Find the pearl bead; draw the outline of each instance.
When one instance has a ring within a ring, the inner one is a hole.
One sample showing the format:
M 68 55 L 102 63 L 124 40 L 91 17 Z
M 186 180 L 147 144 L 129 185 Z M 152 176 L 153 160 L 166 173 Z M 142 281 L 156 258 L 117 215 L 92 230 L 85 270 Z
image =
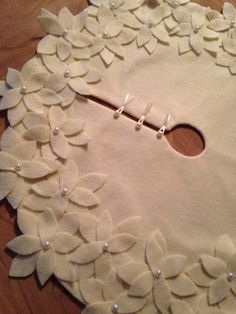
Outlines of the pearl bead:
M 150 20 L 149 22 L 149 26 L 153 26 L 154 24 L 153 20 Z
M 161 270 L 157 270 L 155 273 L 155 277 L 158 279 L 160 279 L 161 275 L 162 275 Z
M 62 196 L 66 196 L 68 192 L 68 190 L 65 186 L 65 188 L 63 188 L 62 193 L 61 191 Z
M 50 246 L 50 242 L 49 241 L 45 241 L 42 245 L 45 250 L 48 250 Z
M 21 165 L 22 164 L 18 163 L 15 168 L 15 171 L 18 172 L 21 170 Z
M 115 8 L 115 4 L 114 0 L 111 4 L 111 7 L 114 8 Z
M 66 29 L 65 29 L 62 35 L 65 36 L 68 34 L 68 30 Z
M 200 28 L 197 26 L 196 26 L 193 31 L 195 32 L 193 33 L 197 33 Z
M 180 5 L 179 2 L 180 1 L 175 1 L 174 3 L 175 7 L 178 7 Z
M 104 251 L 108 251 L 109 245 L 108 243 L 105 243 L 103 249 Z
M 70 70 L 66 70 L 64 73 L 64 77 L 67 78 L 70 76 Z
M 232 27 L 236 26 L 235 25 L 235 20 L 231 20 L 230 25 Z
M 55 135 L 58 135 L 59 133 L 59 128 L 57 127 L 55 127 L 53 131 L 54 136 Z
M 231 272 L 227 275 L 227 279 L 230 283 L 234 278 L 234 276 L 232 272 Z
M 103 35 L 105 36 L 103 37 L 108 37 L 108 32 L 106 30 Z
M 26 86 L 23 85 L 21 88 L 20 92 L 22 93 L 20 94 L 26 94 L 26 90 L 27 90 Z
M 113 313 L 117 313 L 119 308 L 117 304 L 112 304 L 111 309 L 111 310 Z

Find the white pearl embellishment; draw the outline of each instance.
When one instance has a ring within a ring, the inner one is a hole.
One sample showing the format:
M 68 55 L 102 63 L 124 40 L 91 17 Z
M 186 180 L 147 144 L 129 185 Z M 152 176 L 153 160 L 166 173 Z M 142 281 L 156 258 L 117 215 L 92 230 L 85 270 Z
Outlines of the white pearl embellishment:
M 104 37 L 108 37 L 108 32 L 106 30 L 103 35 Z
M 104 251 L 108 251 L 109 245 L 108 243 L 105 243 L 103 249 Z
M 115 1 L 112 1 L 111 3 L 111 7 L 114 8 L 115 8 Z
M 66 196 L 68 192 L 68 190 L 65 186 L 65 188 L 63 188 L 62 193 L 61 191 L 62 196 Z
M 68 34 L 68 30 L 66 29 L 65 29 L 62 35 L 65 36 Z
M 118 305 L 116 304 L 112 304 L 111 309 L 111 310 L 113 313 L 117 313 L 119 308 L 118 309 Z
M 23 85 L 21 88 L 20 92 L 22 93 L 20 94 L 26 94 L 27 89 L 26 86 Z
M 57 127 L 55 127 L 53 131 L 54 136 L 55 135 L 58 135 L 59 133 L 59 128 Z
M 227 275 L 227 279 L 230 283 L 234 278 L 234 276 L 232 272 L 231 272 Z
M 45 250 L 48 250 L 50 246 L 50 242 L 49 241 L 45 241 L 42 245 Z
M 155 273 L 155 277 L 158 279 L 160 279 L 161 275 L 162 275 L 161 270 L 157 270 Z
M 64 77 L 67 78 L 70 76 L 70 70 L 66 70 L 64 73 Z
M 21 165 L 22 164 L 18 163 L 15 168 L 15 171 L 18 172 L 21 170 Z

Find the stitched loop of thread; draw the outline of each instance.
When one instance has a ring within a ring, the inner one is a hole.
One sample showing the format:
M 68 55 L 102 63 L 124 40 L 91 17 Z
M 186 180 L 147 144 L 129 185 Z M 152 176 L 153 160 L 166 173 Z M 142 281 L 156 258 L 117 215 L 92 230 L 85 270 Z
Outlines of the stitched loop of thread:
M 157 135 L 158 138 L 162 138 L 166 131 L 166 128 L 170 120 L 170 114 L 168 114 L 166 118 L 163 126 L 158 130 Z
M 145 110 L 143 115 L 141 116 L 136 125 L 136 128 L 139 129 L 141 128 L 144 122 L 147 115 L 150 111 L 152 107 L 152 104 L 148 103 Z
M 114 115 L 118 118 L 122 113 L 124 111 L 125 107 L 126 106 L 134 100 L 134 97 L 130 97 L 130 94 L 126 94 L 125 101 L 124 99 L 124 104 L 119 108 L 116 110 Z

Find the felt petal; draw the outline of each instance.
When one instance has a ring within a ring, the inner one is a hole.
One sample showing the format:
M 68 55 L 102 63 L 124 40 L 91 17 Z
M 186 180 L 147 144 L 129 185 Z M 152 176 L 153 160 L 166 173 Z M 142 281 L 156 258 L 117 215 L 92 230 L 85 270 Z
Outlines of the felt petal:
M 68 255 L 64 254 L 57 254 L 56 253 L 55 258 L 54 275 L 61 280 L 69 282 L 71 282 L 75 281 L 75 269 L 74 264 L 69 261 Z
M 75 234 L 79 227 L 80 216 L 76 213 L 69 213 L 65 215 L 64 215 L 62 219 L 59 221 L 57 231 L 60 232 L 66 232 L 73 235 L 74 234 Z
M 80 287 L 80 291 L 83 297 L 87 304 L 91 304 L 104 301 L 103 300 L 103 296 L 102 292 L 103 282 L 100 280 L 92 278 L 88 278 L 90 279 L 84 279 L 79 282 Z
M 73 90 L 79 94 L 84 95 L 90 95 L 91 93 L 89 87 L 85 81 L 81 78 L 79 77 L 71 79 L 68 83 L 69 85 L 72 89 Z
M 176 33 L 180 36 L 187 36 L 191 34 L 192 32 L 192 27 L 190 23 L 180 23 L 178 26 L 178 33 Z
M 214 280 L 214 279 L 207 275 L 204 271 L 201 264 L 195 264 L 189 268 L 187 272 L 188 276 L 190 277 L 193 282 L 199 286 L 205 287 L 209 287 L 212 283 Z
M 146 249 L 146 254 L 147 262 L 154 274 L 156 270 L 159 269 L 160 264 L 163 257 L 163 252 L 160 246 L 156 240 L 154 239 L 156 238 L 153 238 L 148 241 Z
M 102 34 L 103 32 L 103 30 L 99 23 L 94 19 L 90 18 L 89 17 L 86 24 L 86 28 L 91 34 L 95 35 Z
M 85 79 L 87 83 L 96 83 L 100 81 L 102 77 L 103 74 L 98 70 L 90 68 L 90 69 L 86 75 Z
M 6 81 L 1 81 L 0 79 L 0 96 L 3 96 L 8 89 Z
M 229 2 L 225 2 L 223 6 L 223 14 L 225 18 L 226 19 L 230 21 L 233 20 L 235 20 L 236 14 L 235 15 L 235 10 L 234 6 L 230 3 Z
M 172 13 L 175 20 L 179 23 L 189 23 L 191 22 L 191 18 L 188 11 L 185 7 L 180 7 L 173 9 Z
M 106 38 L 112 37 L 116 37 L 120 33 L 123 28 L 123 24 L 121 20 L 115 20 L 110 22 L 108 22 L 110 23 L 106 25 L 104 29 L 105 33 L 106 31 L 107 36 Z
M 204 49 L 210 53 L 215 57 L 219 51 L 220 47 L 219 44 L 221 43 L 218 41 L 214 41 L 216 40 L 210 41 L 208 40 L 204 42 Z
M 22 169 L 17 173 L 23 177 L 31 179 L 34 179 L 43 177 L 48 174 L 51 173 L 51 169 L 45 164 L 41 162 L 37 161 L 22 161 L 21 163 Z
M 10 193 L 7 195 L 7 199 L 10 204 L 12 207 L 14 209 L 18 208 L 24 197 L 26 197 L 28 193 L 28 186 L 23 178 L 22 178 L 18 176 L 17 178 L 14 186 Z
M 65 7 L 61 9 L 58 15 L 58 19 L 61 25 L 63 25 L 64 28 L 68 30 L 68 29 L 72 29 L 74 25 L 74 17 L 73 15 L 67 7 Z
M 31 235 L 37 237 L 38 237 L 38 219 L 31 213 L 27 210 L 21 209 L 17 211 L 17 223 L 20 230 L 23 234 Z
M 58 183 L 54 181 L 50 180 L 46 180 L 44 181 L 43 181 L 33 184 L 31 188 L 32 188 L 33 191 L 42 196 L 48 197 L 52 197 L 53 196 L 57 193 L 58 193 Z
M 0 172 L 0 200 L 4 199 L 13 189 L 16 181 L 17 176 L 15 173 L 11 172 Z
M 10 87 L 15 88 L 20 88 L 24 85 L 24 81 L 20 72 L 20 71 L 10 68 L 8 68 L 7 76 L 6 77 L 6 81 Z
M 17 159 L 22 160 L 31 160 L 34 156 L 36 152 L 36 142 L 34 141 L 26 141 L 21 143 L 17 145 L 16 145 L 12 151 L 12 153 Z
M 172 30 L 178 25 L 176 21 L 173 17 L 174 16 L 170 16 L 164 19 L 164 23 L 167 29 L 170 31 Z M 174 11 L 173 9 L 172 13 Z
M 163 43 L 169 44 L 168 43 L 170 42 L 170 38 L 168 33 L 165 28 L 159 26 L 155 26 L 152 30 L 153 35 L 160 41 Z
M 48 207 L 50 199 L 38 196 L 34 194 L 32 195 L 23 200 L 23 205 L 27 208 L 28 208 L 33 211 L 40 212 L 44 210 L 44 209 Z
M 65 78 L 63 74 L 55 73 L 54 73 L 50 75 L 46 83 L 45 82 L 45 87 L 48 89 L 53 91 L 57 93 L 64 89 L 67 83 L 67 79 Z
M 77 184 L 80 187 L 82 187 L 91 191 L 94 192 L 101 188 L 104 184 L 108 176 L 100 173 L 89 173 L 89 174 L 79 177 Z
M 45 143 L 49 142 L 50 138 L 50 130 L 49 126 L 35 126 L 25 131 L 23 135 L 26 139 L 34 140 L 41 143 Z
M 235 246 L 230 238 L 227 234 L 223 234 L 225 235 L 220 236 L 216 244 L 215 249 L 215 256 L 226 262 L 228 262 L 229 258 L 236 252 L 236 250 Z
M 114 60 L 115 56 L 115 54 L 111 51 L 109 49 L 105 48 L 106 49 L 103 49 L 100 53 L 101 58 L 104 62 L 106 66 L 110 66 Z
M 108 251 L 112 253 L 120 253 L 126 251 L 132 247 L 136 242 L 136 237 L 133 236 L 128 234 L 123 233 L 125 234 L 118 234 L 113 236 L 107 241 L 108 245 Z
M 85 121 L 78 119 L 68 119 L 64 122 L 63 127 L 63 131 L 66 136 L 70 136 L 76 134 L 80 132 L 84 129 L 85 125 Z
M 130 1 L 126 1 L 123 3 L 123 7 L 127 10 L 130 10 L 131 11 L 136 9 L 140 7 L 144 2 L 144 0 L 128 0 Z
M 42 125 L 47 126 L 49 125 L 48 121 L 46 117 L 40 114 L 32 112 L 28 112 L 25 116 L 25 117 L 23 121 L 24 124 L 27 129 L 32 128 L 32 127 Z
M 190 35 L 190 45 L 192 48 L 198 55 L 202 53 L 203 49 L 203 41 L 204 43 L 202 36 L 200 34 L 196 33 Z
M 79 282 L 82 279 L 94 277 L 94 263 L 88 263 L 90 264 L 85 264 L 81 265 L 77 264 L 75 265 L 76 267 L 76 277 L 78 280 Z
M 121 45 L 126 45 L 131 43 L 132 42 L 133 42 L 137 35 L 136 32 L 129 29 L 125 29 L 125 27 L 121 32 L 118 37 L 119 43 L 120 41 Z
M 85 48 L 81 48 L 75 49 L 73 51 L 73 55 L 75 59 L 82 60 L 86 60 L 90 59 L 91 53 L 90 49 L 86 47 Z
M 157 39 L 154 37 L 152 37 L 145 45 L 145 47 L 149 54 L 151 54 L 155 52 L 157 48 Z
M 96 231 L 97 221 L 94 216 L 85 214 L 80 216 L 79 227 L 81 235 L 88 241 L 90 242 L 92 241 L 96 241 Z
M 7 244 L 7 248 L 16 253 L 22 255 L 27 255 L 32 254 L 41 250 L 42 247 L 41 246 L 40 239 L 37 237 L 30 235 L 20 235 L 8 243 Z
M 71 78 L 79 76 L 83 76 L 87 73 L 89 69 L 90 63 L 88 60 L 79 60 L 81 61 L 71 63 L 68 67 L 68 69 L 70 72 L 70 76 Z
M 59 219 L 60 219 L 66 210 L 68 205 L 68 201 L 67 197 L 64 196 L 59 193 L 53 197 L 50 200 L 49 198 L 49 203 L 46 208 L 48 208 L 48 207 L 52 209 L 54 213 L 58 220 Z
M 86 26 L 88 19 L 88 14 L 85 10 L 83 11 L 76 16 L 75 15 L 74 22 L 74 29 L 78 30 L 79 31 L 84 30 L 82 29 Z
M 228 52 L 231 54 L 236 55 L 236 43 L 233 39 L 229 38 L 225 38 L 223 41 L 223 48 Z
M 97 17 L 100 24 L 103 28 L 107 26 L 109 22 L 110 22 L 115 19 L 114 18 L 112 13 L 110 9 L 103 5 L 102 4 L 98 10 Z
M 131 285 L 128 292 L 129 296 L 143 297 L 149 293 L 152 289 L 154 284 L 154 281 L 152 273 L 149 271 L 143 273 L 134 280 Z
M 125 282 L 130 285 L 143 273 L 147 272 L 148 270 L 148 269 L 147 265 L 142 263 L 136 262 L 130 262 L 118 267 L 117 272 L 118 276 Z
M 46 251 L 41 251 L 38 258 L 36 265 L 36 269 L 39 280 L 41 285 L 44 285 L 51 276 L 53 274 L 55 267 L 55 252 L 51 249 L 50 249 Z
M 181 275 L 183 274 L 180 275 L 174 279 L 169 279 L 168 282 L 169 287 L 172 293 L 173 293 L 178 296 L 183 297 L 194 295 L 196 294 L 198 290 L 197 288 L 191 280 L 185 275 Z
M 82 48 L 90 46 L 92 43 L 89 37 L 86 35 L 82 33 L 76 31 L 70 30 L 66 36 L 66 39 L 70 42 L 76 47 Z
M 201 255 L 200 257 L 203 267 L 207 273 L 211 276 L 215 278 L 219 278 L 222 275 L 226 273 L 227 273 L 227 266 L 221 259 L 207 255 Z
M 93 56 L 99 53 L 104 49 L 105 45 L 105 41 L 102 39 L 98 37 L 95 37 L 92 42 L 91 53 L 92 57 Z
M 85 264 L 89 263 L 93 261 L 100 256 L 103 252 L 103 250 L 104 242 L 99 242 L 95 241 L 97 242 L 91 242 L 87 244 L 82 244 L 71 256 L 71 261 L 77 263 L 81 264 Z
M 152 36 L 152 31 L 147 26 L 143 26 L 139 31 L 138 35 L 137 36 L 137 41 L 138 47 L 140 47 L 144 45 L 149 41 L 150 41 L 150 40 Z
M 194 313 L 190 306 L 185 301 L 179 300 L 174 300 L 171 304 L 171 313 L 174 314 L 194 314 Z
M 37 94 L 40 99 L 42 103 L 49 106 L 59 104 L 62 102 L 62 98 L 58 95 L 52 90 L 45 88 L 44 88 L 37 93 Z
M 18 162 L 18 160 L 16 158 L 9 154 L 5 152 L 0 152 L 0 169 L 5 170 L 14 170 Z
M 78 179 L 78 169 L 76 164 L 74 160 L 70 160 L 66 165 L 60 172 L 60 188 L 62 191 L 65 186 L 68 190 L 68 193 L 70 193 L 74 188 Z
M 104 252 L 104 254 L 100 255 L 95 261 L 94 263 L 95 273 L 96 278 L 101 280 L 105 281 L 108 274 L 112 270 L 113 266 L 111 254 L 107 253 L 109 252 Z
M 124 50 L 122 46 L 120 44 L 118 40 L 114 38 L 111 38 L 106 40 L 106 45 L 108 49 L 116 55 L 120 57 L 121 58 L 125 57 L 124 56 Z
M 117 296 L 122 294 L 124 290 L 123 286 L 121 281 L 117 276 L 115 269 L 114 269 L 110 272 L 109 272 L 107 276 L 105 282 L 104 280 L 103 291 L 104 299 L 107 301 L 114 300 Z
M 146 298 L 142 298 L 130 297 L 125 293 L 120 296 L 114 301 L 114 304 L 117 304 L 119 309 L 119 313 L 124 313 L 122 314 L 129 313 L 134 313 L 140 310 L 146 305 L 147 301 L 147 299 Z
M 41 151 L 42 158 L 46 158 L 51 160 L 55 160 L 59 157 L 57 155 L 53 153 L 50 143 L 46 143 L 46 144 L 41 145 L 40 149 Z
M 135 16 L 135 15 L 132 14 L 127 12 L 122 13 L 124 14 L 120 14 L 119 13 L 118 18 L 123 24 L 123 25 L 133 29 L 137 29 L 141 28 L 142 24 Z M 126 28 L 125 30 L 127 30 Z
M 57 41 L 58 41 L 57 37 L 51 35 L 47 35 L 39 42 L 37 48 L 37 52 L 40 54 L 52 54 L 56 53 Z
M 15 126 L 16 125 L 23 120 L 27 111 L 26 107 L 25 107 L 23 102 L 20 102 L 17 106 L 12 108 L 8 109 L 7 114 L 8 120 L 11 126 Z
M 83 314 L 110 314 L 111 312 L 111 310 L 112 302 L 98 302 L 96 303 L 88 306 L 80 313 Z
M 216 18 L 218 19 L 214 19 L 211 21 L 210 22 L 208 26 L 211 29 L 217 32 L 222 31 L 224 31 L 230 28 L 230 23 L 228 21 L 221 18 Z
M 216 280 L 215 281 L 210 287 L 208 293 L 208 297 L 210 305 L 216 304 L 223 300 L 226 296 L 227 297 L 230 291 L 230 287 L 227 281 L 223 278 L 220 278 Z
M 37 113 L 42 114 L 44 113 L 44 109 L 41 101 L 39 97 L 34 93 L 31 93 L 24 96 L 24 102 L 26 106 L 29 110 Z
M 0 141 L 1 146 L 1 150 L 6 152 L 11 153 L 12 149 L 14 149 L 18 144 L 20 140 L 21 142 L 21 137 L 19 133 L 16 132 L 13 128 L 9 127 L 2 133 L 2 135 Z
M 3 97 L 0 103 L 0 110 L 4 110 L 15 107 L 18 103 L 19 104 L 23 96 L 20 91 L 20 88 L 14 88 L 9 90 L 4 93 Z
M 97 223 L 97 240 L 100 241 L 104 241 L 108 240 L 111 236 L 113 231 L 113 223 L 112 218 L 109 212 L 110 211 L 104 211 Z
M 41 215 L 39 221 L 39 235 L 42 242 L 43 243 L 46 241 L 51 242 L 54 238 L 56 233 L 57 225 L 57 221 L 55 216 L 52 210 L 50 209 L 45 209 L 43 213 Z
M 61 60 L 54 56 L 50 56 L 44 55 L 42 56 L 42 60 L 45 65 L 48 69 L 50 71 L 53 73 L 56 73 L 63 74 L 63 76 L 66 69 L 66 64 L 64 64 Z
M 53 129 L 57 127 L 60 128 L 63 126 L 65 119 L 65 115 L 63 111 L 60 107 L 51 107 L 49 110 L 48 115 L 51 127 Z
M 171 294 L 168 286 L 164 278 L 162 277 L 157 280 L 154 281 L 154 290 L 153 288 L 154 301 L 156 306 L 161 312 L 165 312 L 169 309 L 171 302 Z
M 40 73 L 35 73 L 30 76 L 26 82 L 27 93 L 30 93 L 38 91 L 44 87 L 44 84 L 48 76 L 48 74 L 44 69 L 44 72 Z
M 84 132 L 82 132 L 74 136 L 68 137 L 67 139 L 70 144 L 77 146 L 87 145 L 91 140 L 91 138 Z
M 70 86 L 67 85 L 59 94 L 62 99 L 62 103 L 60 104 L 63 108 L 66 107 L 67 107 L 74 101 L 76 94 L 70 87 Z
M 60 157 L 64 159 L 68 159 L 66 158 L 68 157 L 70 148 L 69 147 L 68 142 L 62 131 L 58 131 L 60 132 L 56 135 L 54 135 L 52 131 L 51 136 L 51 144 L 53 152 Z
M 218 33 L 207 28 L 205 29 L 204 29 L 203 33 L 203 37 L 209 39 L 216 39 L 220 36 L 219 35 Z
M 167 257 L 163 260 L 162 271 L 164 272 L 165 276 L 165 278 L 170 278 L 175 277 L 181 273 L 184 269 L 187 258 L 186 256 L 180 255 L 172 255 Z
M 230 63 L 229 68 L 231 74 L 236 74 L 236 62 L 234 61 Z
M 228 267 L 231 273 L 232 272 L 234 274 L 236 274 L 236 253 L 234 253 L 230 258 L 228 263 Z
M 168 17 L 171 13 L 172 10 L 170 6 L 166 3 L 163 3 L 161 4 L 154 9 L 153 10 L 152 15 L 153 19 L 157 25 L 161 20 L 162 22 L 163 18 Z
M 55 250 L 59 253 L 64 254 L 68 253 L 72 251 L 82 244 L 82 241 L 76 236 L 71 235 L 65 232 L 57 232 L 54 241 L 54 246 Z
M 139 216 L 135 217 L 133 217 L 125 220 L 123 221 L 119 224 L 115 226 L 114 232 L 117 233 L 125 233 L 130 234 L 136 236 L 139 232 L 141 225 L 141 217 Z
M 162 250 L 166 255 L 167 253 L 167 244 L 165 239 L 163 235 L 159 229 L 156 229 L 154 233 L 154 236 L 153 236 L 160 246 Z
M 88 190 L 83 188 L 77 188 L 73 190 L 73 191 L 70 195 L 70 200 L 81 206 L 88 207 L 94 206 L 98 204 L 99 202 L 99 200 L 95 194 Z
M 204 23 L 205 19 L 205 13 L 203 7 L 199 6 L 194 11 L 192 15 L 192 23 L 193 29 L 198 29 L 202 27 Z
M 36 263 L 38 256 L 37 254 L 32 254 L 34 255 L 24 256 L 19 255 L 14 258 L 12 262 L 11 267 L 9 271 L 9 276 L 12 277 L 18 278 L 19 277 L 26 277 L 30 275 L 35 271 L 36 267 Z
M 64 31 L 64 29 L 62 25 L 55 19 L 51 17 L 47 16 L 39 16 L 38 19 L 38 21 L 43 31 L 44 31 L 50 34 L 55 35 L 61 35 Z

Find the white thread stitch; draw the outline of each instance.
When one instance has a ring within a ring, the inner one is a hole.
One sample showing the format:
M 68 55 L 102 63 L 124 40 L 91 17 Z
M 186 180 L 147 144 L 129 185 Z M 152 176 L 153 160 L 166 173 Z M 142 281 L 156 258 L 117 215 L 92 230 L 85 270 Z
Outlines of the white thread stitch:
M 116 110 L 114 116 L 117 118 L 122 114 L 126 106 L 131 103 L 134 99 L 136 97 L 131 97 L 130 94 L 126 94 L 125 98 L 124 103 L 121 107 Z
M 170 114 L 168 114 L 162 127 L 158 130 L 157 135 L 158 138 L 162 138 L 166 131 L 166 127 L 167 127 L 170 120 L 170 116 L 171 118 Z
M 145 110 L 143 114 L 138 121 L 136 125 L 136 129 L 140 129 L 142 126 L 145 120 L 147 115 L 150 111 L 152 107 L 152 104 L 150 103 L 148 103 Z

